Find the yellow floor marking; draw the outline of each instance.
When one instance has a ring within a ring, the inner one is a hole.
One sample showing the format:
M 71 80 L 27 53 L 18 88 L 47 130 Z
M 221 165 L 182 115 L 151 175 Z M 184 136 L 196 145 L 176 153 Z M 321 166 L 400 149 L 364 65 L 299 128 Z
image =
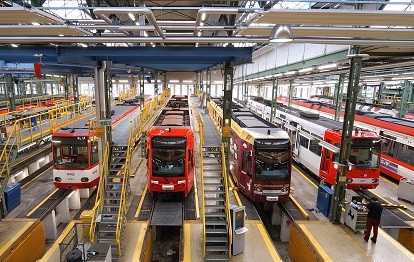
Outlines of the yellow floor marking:
M 256 224 L 262 237 L 271 256 L 273 260 L 274 261 L 282 261 L 277 252 L 266 230 L 264 229 L 263 224 L 258 223 Z
M 293 165 L 292 164 L 293 169 L 294 169 L 301 175 L 306 179 L 316 188 L 319 186 L 312 181 L 297 168 Z
M 142 207 L 144 199 L 145 199 L 146 191 L 147 193 L 148 186 L 146 185 L 145 187 L 139 203 L 135 214 L 135 219 L 137 219 L 140 211 Z
M 388 243 L 392 243 L 396 248 L 409 258 L 411 258 L 411 261 L 414 261 L 414 254 L 412 253 L 408 250 L 401 244 L 396 240 L 393 238 L 387 233 L 381 229 L 379 229 L 378 232 L 381 236 L 382 237 L 387 239 Z M 380 239 L 379 241 L 381 241 Z
M 22 188 L 22 189 L 29 185 L 30 184 L 38 177 L 44 174 L 45 172 L 50 171 L 50 168 L 51 170 L 53 166 L 50 166 L 49 168 L 39 174 L 35 177 L 33 178 L 24 185 L 20 187 Z
M 191 262 L 191 228 L 190 224 L 185 223 L 184 226 L 184 262 Z
M 373 262 L 375 260 L 368 254 L 364 248 L 360 246 L 358 242 L 356 242 L 354 238 L 341 226 L 340 229 L 341 227 L 341 229 L 353 243 L 356 246 L 361 250 L 361 253 L 365 254 L 372 259 Z M 356 234 L 352 234 L 355 235 L 356 237 Z
M 0 254 L 4 254 L 7 250 L 8 249 L 16 242 L 21 235 L 33 225 L 33 222 L 29 222 L 21 229 L 20 229 L 18 233 L 13 236 L 5 245 L 0 248 Z
M 199 219 L 200 219 L 199 203 L 198 200 L 198 192 L 197 188 L 196 175 L 194 175 L 194 186 L 195 200 L 195 204 L 196 218 Z
M 140 261 L 141 253 L 142 253 L 142 249 L 144 244 L 146 233 L 148 224 L 143 224 L 140 231 L 137 242 L 135 248 L 134 254 L 132 260 L 133 261 Z
M 377 194 L 370 190 L 369 191 L 380 199 L 391 205 L 395 205 L 381 196 Z M 412 219 L 413 220 L 414 220 L 414 216 L 411 215 L 405 211 L 399 208 L 398 210 L 402 213 L 406 215 Z
M 137 167 L 135 169 L 130 176 L 131 177 L 135 177 L 135 175 L 139 168 L 143 160 L 143 158 L 140 158 L 138 161 Z
M 389 179 L 387 178 L 384 177 L 386 176 L 381 176 L 382 180 L 383 179 L 394 186 L 394 187 L 398 187 L 398 184 L 397 184 Z
M 289 195 L 289 197 L 295 205 L 299 210 L 299 211 L 303 216 L 305 219 L 309 219 L 309 215 L 306 211 L 299 203 L 292 195 Z
M 59 190 L 59 188 L 57 188 L 51 193 L 42 201 L 31 211 L 26 215 L 26 217 L 30 217 L 39 207 L 40 209 L 40 206 L 44 204 L 53 194 Z
M 313 236 L 308 229 L 304 226 L 299 225 L 299 226 L 304 233 L 308 238 L 311 243 L 313 243 L 314 247 L 318 250 L 319 253 L 322 257 L 324 262 L 325 261 L 332 261 L 332 260 L 324 250 L 322 247 Z

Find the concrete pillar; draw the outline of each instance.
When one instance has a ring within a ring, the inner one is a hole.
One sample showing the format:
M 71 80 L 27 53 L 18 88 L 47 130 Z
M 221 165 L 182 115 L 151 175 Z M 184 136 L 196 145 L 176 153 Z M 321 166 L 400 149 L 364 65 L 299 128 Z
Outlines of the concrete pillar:
M 283 212 L 282 213 L 281 225 L 280 238 L 281 242 L 289 242 L 290 234 L 290 225 L 292 221 L 290 219 L 288 215 Z
M 271 223 L 273 225 L 280 225 L 281 223 L 282 213 L 278 205 L 276 203 L 272 206 Z
M 80 193 L 79 189 L 75 190 L 74 190 L 68 195 L 67 200 L 68 198 L 68 205 L 69 209 L 79 209 L 81 208 Z
M 71 219 L 70 216 L 69 209 L 68 198 L 66 198 L 60 202 L 56 208 L 56 216 L 57 225 L 59 225 L 61 223 L 69 223 Z
M 57 227 L 55 210 L 53 210 L 43 221 L 44 227 L 44 231 L 46 240 L 55 240 L 57 237 Z

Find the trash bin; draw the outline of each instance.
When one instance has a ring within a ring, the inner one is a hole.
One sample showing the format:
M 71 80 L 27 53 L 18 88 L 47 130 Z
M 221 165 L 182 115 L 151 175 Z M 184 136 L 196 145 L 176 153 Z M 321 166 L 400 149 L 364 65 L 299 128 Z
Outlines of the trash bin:
M 230 208 L 231 219 L 232 223 L 232 255 L 237 255 L 244 252 L 245 246 L 245 234 L 248 230 L 245 226 L 245 208 L 244 206 L 240 206 L 232 205 Z
M 8 185 L 7 185 L 5 189 L 4 190 L 5 199 L 7 211 L 10 212 L 20 205 L 21 201 L 21 193 L 20 184 L 18 183 L 12 183 Z
M 318 189 L 317 202 L 317 207 L 327 218 L 329 215 L 331 200 L 333 193 L 332 189 L 328 188 L 330 187 L 320 185 Z

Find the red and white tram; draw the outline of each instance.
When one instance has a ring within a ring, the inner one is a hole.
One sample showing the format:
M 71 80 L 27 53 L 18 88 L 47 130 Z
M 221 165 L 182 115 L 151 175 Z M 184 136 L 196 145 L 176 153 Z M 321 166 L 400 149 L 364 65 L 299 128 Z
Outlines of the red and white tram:
M 380 163 L 380 171 L 390 177 L 398 181 L 403 178 L 414 179 L 414 122 L 409 120 L 396 118 L 385 114 L 370 114 L 362 110 L 357 110 L 357 114 L 355 116 L 355 126 L 358 127 L 371 130 L 381 136 L 382 140 L 382 147 Z M 325 116 L 330 118 L 334 118 L 335 110 L 329 104 L 321 103 L 316 104 L 309 100 L 299 99 L 301 100 L 292 100 L 292 106 L 297 107 L 295 108 L 309 110 L 313 112 L 319 112 Z M 284 98 L 277 99 L 282 102 L 286 102 Z M 268 110 L 270 111 L 270 106 Z
M 293 150 L 293 156 L 295 160 L 317 175 L 327 183 L 331 185 L 335 184 L 342 131 L 342 123 L 326 118 L 320 117 L 319 114 L 313 114 L 278 105 L 276 112 L 276 118 L 273 120 L 280 123 L 287 132 L 292 140 Z M 349 163 L 350 169 L 347 175 L 347 188 L 355 190 L 363 188 L 370 189 L 377 187 L 379 183 L 380 167 L 381 137 L 374 132 L 366 130 L 360 130 L 356 129 L 353 133 Z M 267 115 L 267 105 L 251 100 L 249 102 L 252 111 L 262 115 Z
M 187 96 L 181 96 L 175 95 L 168 101 L 166 106 L 159 115 L 154 124 L 147 133 L 147 178 L 149 191 L 152 195 L 162 193 L 174 193 L 183 194 L 185 198 L 192 189 L 194 182 L 195 165 L 194 158 L 194 135 L 190 122 L 191 118 Z

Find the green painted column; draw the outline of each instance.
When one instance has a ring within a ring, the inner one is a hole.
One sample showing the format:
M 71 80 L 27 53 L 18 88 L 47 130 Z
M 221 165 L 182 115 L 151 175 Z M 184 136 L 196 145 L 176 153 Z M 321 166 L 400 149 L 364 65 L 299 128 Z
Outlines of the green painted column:
M 227 150 L 229 149 L 229 145 L 231 130 L 231 123 L 232 101 L 233 78 L 233 69 L 230 65 L 229 63 L 225 63 L 224 70 L 224 74 L 223 95 L 224 93 L 223 100 L 223 120 L 222 127 L 223 125 L 222 132 L 222 142 L 225 143 L 225 149 Z
M 385 87 L 385 83 L 383 82 L 381 82 L 379 86 L 379 88 L 377 96 L 377 104 L 382 104 L 382 93 Z
M 145 100 L 144 95 L 144 88 L 145 82 L 144 71 L 141 71 L 141 73 L 139 79 L 140 96 L 140 107 L 141 111 L 143 109 Z
M 342 100 L 343 89 L 344 81 L 344 74 L 340 74 L 339 77 L 338 83 L 335 86 L 334 98 L 335 110 L 335 116 L 334 118 L 337 122 L 339 119 L 341 110 Z
M 210 100 L 211 96 L 211 71 L 207 69 L 206 74 L 206 79 L 207 83 L 206 84 L 206 102 L 205 113 L 208 114 L 208 108 L 207 106 Z
M 270 122 L 274 123 L 273 122 L 273 118 L 275 117 L 276 113 L 276 108 L 278 88 L 278 79 L 274 78 L 273 77 L 272 86 L 272 90 L 271 109 Z
M 332 199 L 330 213 L 330 221 L 336 224 L 340 223 L 341 211 L 345 196 L 346 180 L 346 176 L 349 168 L 348 164 L 352 140 L 352 136 L 355 116 L 355 112 L 358 92 L 359 92 L 359 87 L 360 73 L 362 65 L 362 58 L 368 55 L 359 55 L 359 46 L 354 49 L 354 54 L 348 56 L 350 59 L 350 69 L 347 93 L 342 132 L 341 143 L 338 162 L 338 167 L 335 186 L 334 184 L 334 195 Z
M 154 81 L 154 96 L 157 96 L 159 92 L 158 83 L 158 71 L 155 72 Z
M 9 103 L 9 107 L 10 111 L 15 111 L 16 109 L 15 99 L 14 88 L 14 84 L 13 79 L 11 74 L 7 74 L 5 77 L 6 86 L 7 92 L 7 98 Z
M 293 97 L 294 87 L 293 89 L 293 84 L 294 80 L 292 79 L 290 79 L 289 82 L 288 100 L 288 107 L 292 106 L 291 105 L 291 101 Z
M 408 103 L 411 102 L 412 102 L 413 96 L 413 85 L 410 81 L 406 80 L 404 80 L 402 87 L 402 95 L 400 103 L 399 116 L 399 118 L 402 118 L 405 114 L 407 110 Z

